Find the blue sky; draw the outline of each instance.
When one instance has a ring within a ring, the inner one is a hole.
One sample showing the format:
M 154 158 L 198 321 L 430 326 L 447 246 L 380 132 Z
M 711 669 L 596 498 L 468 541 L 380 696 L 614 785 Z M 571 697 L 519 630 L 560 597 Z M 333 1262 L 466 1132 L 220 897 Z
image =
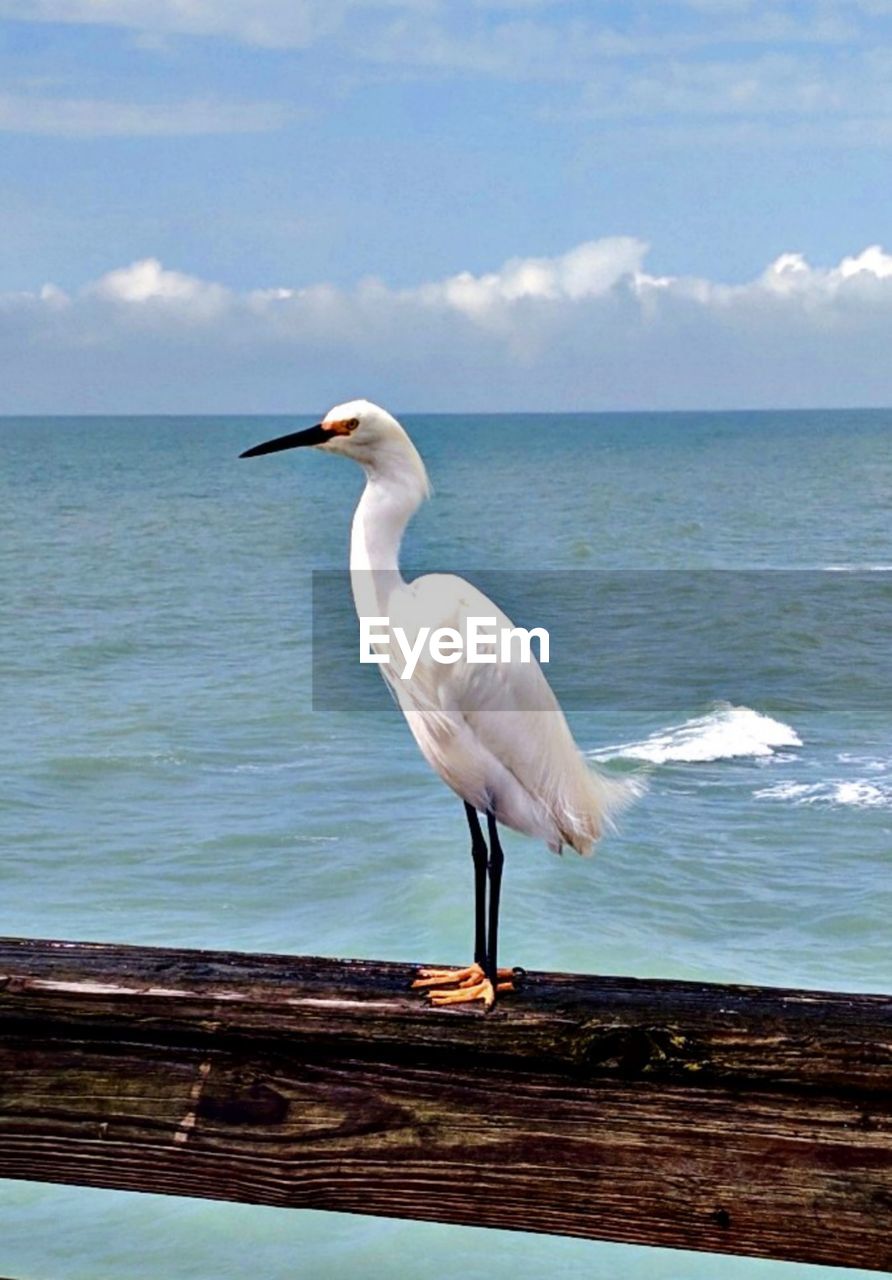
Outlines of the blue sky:
M 887 340 L 892 336 L 892 260 L 874 246 L 892 245 L 892 0 L 655 0 L 651 3 L 547 0 L 0 0 L 0 354 L 4 368 L 0 411 L 288 411 L 364 393 L 412 409 L 677 407 L 892 402 Z

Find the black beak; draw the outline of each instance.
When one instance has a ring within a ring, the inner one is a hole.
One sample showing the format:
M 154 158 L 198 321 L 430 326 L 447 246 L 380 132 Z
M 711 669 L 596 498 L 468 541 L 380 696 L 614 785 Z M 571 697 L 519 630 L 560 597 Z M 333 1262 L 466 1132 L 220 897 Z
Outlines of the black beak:
M 331 433 L 320 423 L 309 428 L 273 439 L 253 447 L 240 454 L 240 458 L 248 458 L 298 447 L 317 445 L 323 443 L 331 438 Z

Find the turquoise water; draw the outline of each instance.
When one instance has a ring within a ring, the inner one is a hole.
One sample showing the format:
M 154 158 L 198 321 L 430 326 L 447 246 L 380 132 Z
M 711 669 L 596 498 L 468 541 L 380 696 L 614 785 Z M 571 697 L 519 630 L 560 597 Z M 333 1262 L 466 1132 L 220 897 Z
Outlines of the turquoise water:
M 649 790 L 593 860 L 559 859 L 509 832 L 502 926 L 504 959 L 523 966 L 879 991 L 890 989 L 892 887 L 892 412 L 406 418 L 436 489 L 407 536 L 406 563 L 475 576 L 525 621 L 553 626 L 554 678 L 581 747 L 613 769 L 646 776 Z M 464 962 L 470 943 L 470 862 L 461 805 L 427 769 L 373 670 L 363 671 L 369 702 L 312 704 L 310 570 L 342 568 L 361 474 L 348 462 L 302 453 L 238 462 L 240 449 L 295 426 L 295 419 L 4 419 L 0 423 L 0 716 L 0 934 Z M 434 1226 L 0 1182 L 0 1275 L 113 1280 L 244 1276 L 570 1277 L 818 1276 L 822 1269 Z

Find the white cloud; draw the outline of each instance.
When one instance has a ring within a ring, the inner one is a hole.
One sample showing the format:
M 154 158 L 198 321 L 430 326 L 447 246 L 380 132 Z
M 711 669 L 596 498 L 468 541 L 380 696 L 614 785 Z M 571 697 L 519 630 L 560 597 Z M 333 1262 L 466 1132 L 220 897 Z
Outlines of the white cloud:
M 885 127 L 877 137 L 882 144 L 888 143 L 888 127 L 892 119 L 892 81 L 888 53 L 875 49 L 856 50 L 829 60 L 811 52 L 778 49 L 756 55 L 688 58 L 669 56 L 630 67 L 609 65 L 587 80 L 575 97 L 548 103 L 542 114 L 554 120 L 586 120 L 601 124 L 644 121 L 658 131 L 683 125 L 688 136 L 692 119 L 726 135 L 741 124 L 768 121 L 782 142 L 786 134 L 801 128 L 801 122 L 814 122 L 818 143 L 843 126 L 855 133 L 862 122 Z
M 158 259 L 148 258 L 134 263 L 127 267 L 109 272 L 85 290 L 87 295 L 129 308 L 146 309 L 153 305 L 160 306 L 179 314 L 189 322 L 206 321 L 223 313 L 231 301 L 232 295 L 225 287 L 180 272 L 164 269 Z
M 514 258 L 505 263 L 499 270 L 479 276 L 466 272 L 408 291 L 403 296 L 416 298 L 428 305 L 444 305 L 473 318 L 480 319 L 523 299 L 558 300 L 576 300 L 606 293 L 625 277 L 630 277 L 639 271 L 647 248 L 645 243 L 629 237 L 615 237 L 585 243 L 558 257 Z
M 118 27 L 145 49 L 164 49 L 179 38 L 204 37 L 238 42 L 256 49 L 309 50 L 332 71 L 331 84 L 342 95 L 381 79 L 472 77 L 548 84 L 547 100 L 529 106 L 543 119 L 588 122 L 594 131 L 651 128 L 651 145 L 660 145 L 660 130 L 672 129 L 688 144 L 766 145 L 763 131 L 753 135 L 759 121 L 780 123 L 768 145 L 803 146 L 789 121 L 814 121 L 818 142 L 889 147 L 892 133 L 892 95 L 888 48 L 892 0 L 780 0 L 767 6 L 748 0 L 667 0 L 659 5 L 573 5 L 545 0 L 478 0 L 470 7 L 445 0 L 0 0 L 0 16 L 21 21 Z M 12 103 L 0 109 L 0 128 L 91 134 L 255 131 L 283 123 L 283 113 L 263 102 L 244 108 L 198 103 L 151 107 L 90 102 L 63 104 L 44 99 L 29 110 Z
M 754 5 L 746 0 L 672 0 L 659 6 L 630 5 L 623 9 L 593 1 L 580 12 L 560 0 L 476 0 L 471 9 L 443 0 L 0 0 L 0 16 L 31 22 L 115 26 L 157 37 L 184 35 L 222 37 L 258 47 L 305 48 L 338 34 L 358 55 L 421 66 L 447 65 L 456 69 L 509 75 L 554 76 L 561 68 L 575 75 L 593 58 L 650 56 L 658 60 L 682 49 L 694 50 L 724 43 L 755 45 L 762 43 L 830 44 L 858 39 L 861 25 L 890 11 L 886 0 L 808 0 L 803 4 Z M 700 25 L 685 24 L 686 10 L 696 13 Z
M 829 303 L 849 286 L 867 285 L 873 288 L 873 282 L 892 279 L 892 255 L 887 254 L 880 245 L 872 245 L 856 255 L 843 258 L 836 267 L 825 269 L 812 268 L 800 253 L 786 253 L 777 258 L 768 268 L 757 283 L 769 293 L 790 297 L 795 296 L 812 303 L 818 302 Z
M 374 278 L 345 290 L 326 283 L 239 291 L 146 260 L 112 271 L 70 296 L 50 284 L 33 293 L 0 295 L 0 356 L 4 369 L 3 411 L 308 409 L 350 392 L 432 409 L 487 408 L 665 407 L 892 403 L 892 255 L 875 245 L 823 268 L 792 252 L 781 255 L 754 280 L 741 284 L 657 274 L 646 269 L 647 246 L 631 236 L 584 243 L 560 256 L 513 258 L 496 270 L 478 275 L 464 272 L 399 291 Z
M 225 36 L 253 45 L 304 47 L 337 30 L 345 11 L 358 0 L 1 0 L 0 16 L 34 22 L 116 26 L 156 34 Z
M 164 103 L 136 103 L 40 96 L 35 94 L 0 93 L 0 132 L 68 137 L 176 136 L 262 132 L 279 128 L 293 113 L 273 103 L 234 103 L 209 99 Z

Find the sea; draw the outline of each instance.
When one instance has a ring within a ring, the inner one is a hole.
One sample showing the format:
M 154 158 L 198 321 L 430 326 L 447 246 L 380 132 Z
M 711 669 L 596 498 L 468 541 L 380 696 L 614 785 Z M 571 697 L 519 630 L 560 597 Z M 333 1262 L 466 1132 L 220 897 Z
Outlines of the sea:
M 502 960 L 528 968 L 879 992 L 892 984 L 892 411 L 403 415 L 429 469 L 434 491 L 406 533 L 405 570 L 458 572 L 483 586 L 518 623 L 550 629 L 550 676 L 580 747 L 596 767 L 637 780 L 644 792 L 590 859 L 554 855 L 527 838 L 507 833 L 501 933 Z M 462 805 L 427 768 L 374 667 L 358 667 L 344 566 L 361 472 L 349 462 L 306 450 L 239 461 L 242 449 L 318 419 L 295 417 L 7 418 L 0 421 L 0 935 L 465 963 L 472 945 L 472 869 Z M 607 1280 L 829 1280 L 831 1269 L 468 1228 L 0 1181 L 0 1274 L 18 1280 L 363 1280 L 537 1280 L 545 1276 Z M 313 608 L 319 581 L 345 608 Z

